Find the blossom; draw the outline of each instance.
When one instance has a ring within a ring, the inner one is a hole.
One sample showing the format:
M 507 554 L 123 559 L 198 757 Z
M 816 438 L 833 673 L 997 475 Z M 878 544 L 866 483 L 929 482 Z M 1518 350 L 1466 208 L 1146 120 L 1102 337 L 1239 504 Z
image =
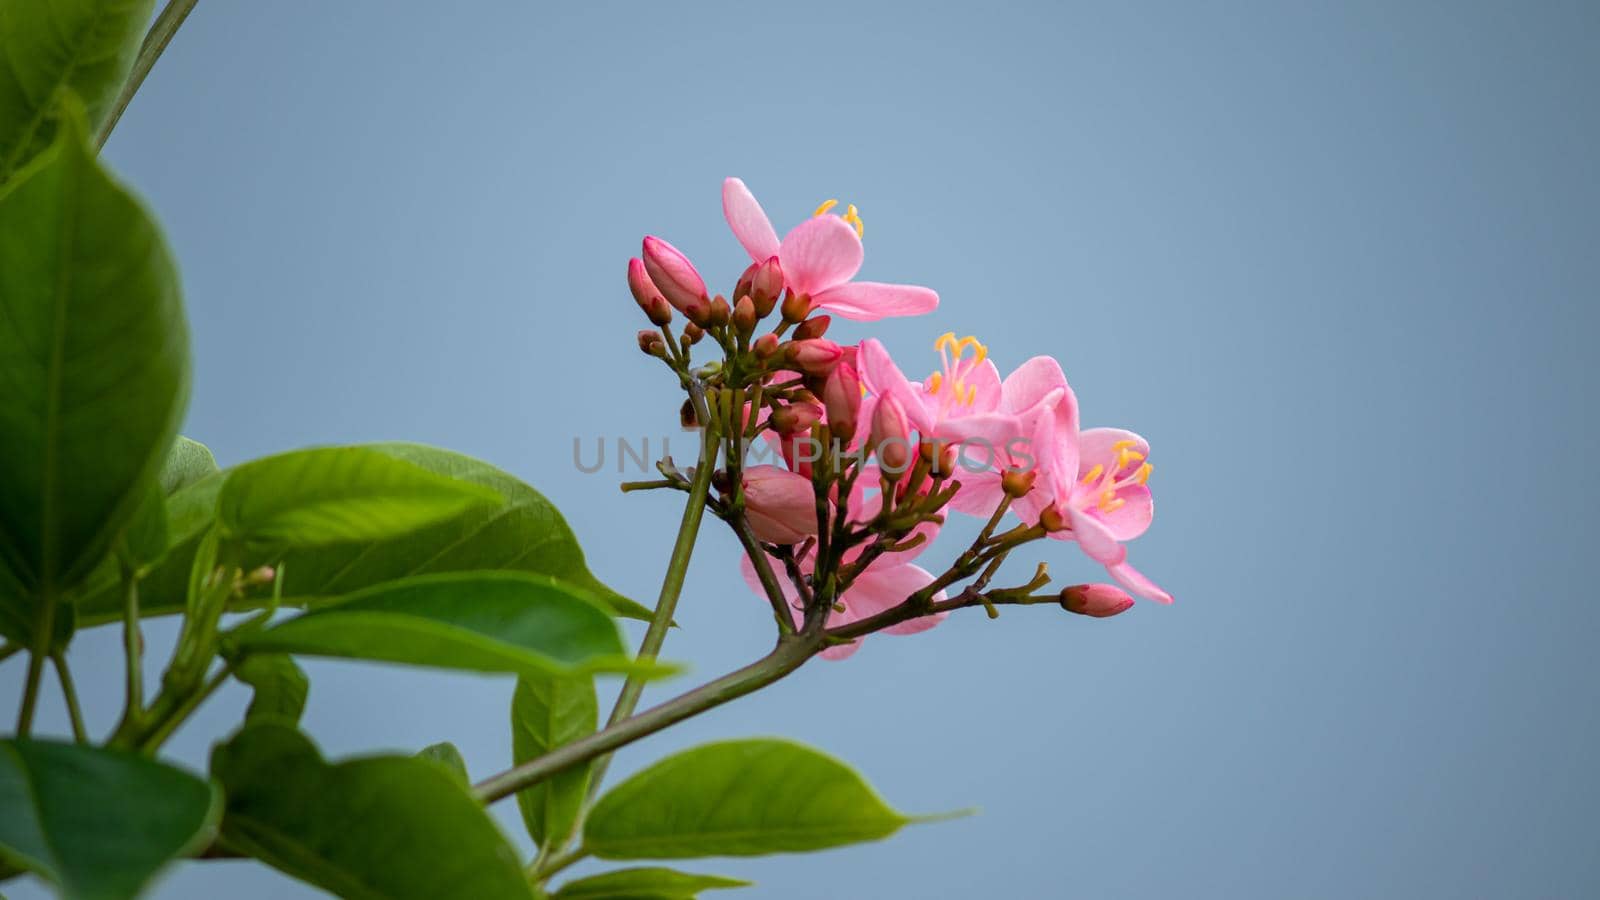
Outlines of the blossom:
M 814 493 L 810 478 L 773 465 L 759 465 L 747 468 L 743 474 L 746 517 L 753 531 L 760 541 L 776 544 L 796 544 L 817 533 Z
M 891 316 L 915 315 L 929 312 L 938 306 L 938 294 L 921 286 L 852 281 L 862 265 L 864 253 L 861 240 L 864 227 L 853 204 L 843 216 L 830 212 L 836 201 L 824 203 L 813 216 L 793 228 L 780 241 L 764 210 L 739 178 L 727 178 L 722 193 L 724 215 L 735 236 L 756 264 L 777 258 L 789 292 L 809 296 L 814 307 L 827 309 L 854 320 L 872 321 Z
M 838 599 L 838 605 L 829 613 L 826 625 L 830 628 L 846 625 L 891 609 L 931 584 L 935 576 L 907 560 L 909 552 L 883 555 L 867 567 Z M 908 620 L 885 628 L 876 633 L 899 635 L 915 634 L 932 628 L 949 615 L 941 612 Z M 798 592 L 780 570 L 777 579 L 797 629 L 802 623 L 802 606 Z M 851 656 L 858 650 L 862 639 L 858 638 L 847 643 L 830 646 L 819 654 L 825 659 L 838 660 Z M 752 591 L 764 597 L 765 592 L 747 555 L 741 559 L 741 572 Z M 799 563 L 802 574 L 811 575 L 814 557 L 812 553 Z M 932 597 L 932 603 L 947 600 L 947 594 L 941 590 Z

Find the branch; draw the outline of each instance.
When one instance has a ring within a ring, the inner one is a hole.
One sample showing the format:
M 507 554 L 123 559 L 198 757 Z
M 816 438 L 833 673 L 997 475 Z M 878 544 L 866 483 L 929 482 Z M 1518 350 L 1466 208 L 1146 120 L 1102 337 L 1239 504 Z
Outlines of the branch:
M 97 137 L 96 146 L 102 147 L 147 76 L 193 8 L 199 0 L 169 0 L 147 34 L 121 91 L 114 103 Z

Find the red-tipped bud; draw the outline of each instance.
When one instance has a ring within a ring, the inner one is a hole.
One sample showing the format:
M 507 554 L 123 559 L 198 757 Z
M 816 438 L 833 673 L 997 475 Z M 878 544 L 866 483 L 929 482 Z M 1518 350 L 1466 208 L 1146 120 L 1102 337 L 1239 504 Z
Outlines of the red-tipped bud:
M 696 300 L 680 308 L 692 324 L 703 329 L 712 325 L 711 301 L 707 300 Z
M 1032 489 L 1037 478 L 1037 470 L 1006 469 L 1001 475 L 1001 485 L 1005 494 L 1013 499 L 1018 499 L 1028 494 Z
M 719 295 L 711 300 L 708 317 L 712 326 L 719 327 L 727 325 L 731 319 L 732 309 L 728 301 L 723 296 Z
M 891 474 L 900 474 L 905 472 L 909 466 L 911 457 L 910 430 L 909 421 L 901 404 L 893 396 L 885 396 L 877 404 L 874 413 L 870 436 L 870 440 L 878 456 L 881 467 Z
M 640 308 L 650 315 L 652 303 L 658 300 L 665 302 L 660 291 L 650 278 L 643 260 L 631 257 L 628 264 L 627 277 L 629 289 Z
M 808 340 L 823 337 L 831 323 L 831 317 L 826 315 L 820 315 L 809 318 L 796 327 L 793 333 L 794 340 Z
M 778 257 L 774 256 L 754 267 L 749 293 L 755 303 L 759 315 L 763 318 L 770 313 L 776 305 L 784 290 L 784 277 Z
M 825 377 L 838 365 L 843 356 L 843 349 L 835 342 L 825 339 L 791 341 L 788 345 L 787 357 L 790 364 L 804 374 Z
M 646 314 L 651 323 L 657 326 L 663 326 L 669 324 L 673 319 L 672 307 L 664 298 L 657 296 L 652 299 L 645 309 Z
M 822 400 L 827 411 L 828 423 L 833 436 L 847 443 L 855 433 L 862 396 L 861 386 L 855 370 L 847 365 L 838 365 L 827 379 L 822 389 Z
M 778 354 L 780 347 L 778 336 L 769 333 L 757 338 L 753 344 L 752 349 L 756 356 L 763 361 L 771 359 Z
M 1048 532 L 1059 532 L 1067 529 L 1071 526 L 1065 515 L 1055 506 L 1047 506 L 1041 511 L 1038 524 Z
M 797 323 L 805 319 L 811 311 L 811 301 L 809 295 L 796 295 L 791 293 L 783 301 L 781 309 L 782 318 L 786 322 Z
M 754 276 L 760 264 L 752 262 L 744 271 L 737 282 L 732 297 L 741 298 L 752 294 Z
M 821 418 L 821 410 L 812 403 L 791 403 L 786 405 L 775 407 L 769 418 L 770 426 L 780 434 L 789 435 L 806 431 Z
M 703 328 L 691 322 L 684 329 L 684 337 L 687 338 L 691 345 L 698 343 L 703 338 L 705 333 Z
M 1071 612 L 1092 617 L 1103 618 L 1120 614 L 1133 606 L 1135 602 L 1131 596 L 1116 586 L 1100 583 L 1069 586 L 1060 591 L 1060 602 L 1063 608 Z
M 778 544 L 796 544 L 816 534 L 817 524 L 814 492 L 809 478 L 775 466 L 763 465 L 749 468 L 744 475 L 745 508 L 749 523 L 757 538 L 764 542 Z
M 666 357 L 665 341 L 660 332 L 648 329 L 637 332 L 638 345 L 641 351 L 651 356 Z
M 709 302 L 704 281 L 687 257 L 667 242 L 653 236 L 647 236 L 643 242 L 643 265 L 650 279 L 661 293 L 673 306 L 687 314 L 687 306 L 696 301 Z
M 740 335 L 747 336 L 752 333 L 757 323 L 757 316 L 752 299 L 747 295 L 742 297 L 734 307 L 732 322 L 736 330 Z

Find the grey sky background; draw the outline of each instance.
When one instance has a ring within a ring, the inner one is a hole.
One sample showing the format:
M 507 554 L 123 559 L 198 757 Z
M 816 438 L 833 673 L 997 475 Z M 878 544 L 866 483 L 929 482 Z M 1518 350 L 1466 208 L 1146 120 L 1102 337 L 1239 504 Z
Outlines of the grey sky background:
M 161 216 L 180 259 L 196 346 L 197 385 L 185 428 L 227 463 L 306 444 L 409 438 L 472 453 L 522 476 L 561 505 L 602 578 L 639 600 L 653 600 L 680 509 L 676 496 L 618 494 L 615 475 L 575 471 L 572 438 L 677 436 L 675 386 L 632 346 L 640 320 L 624 286 L 624 262 L 647 231 L 676 243 L 725 291 L 745 263 L 719 212 L 720 179 L 743 176 L 782 230 L 829 196 L 858 204 L 866 223 L 866 279 L 926 283 L 944 297 L 936 315 L 836 331 L 882 338 L 910 373 L 932 369 L 938 333 L 978 334 L 1004 371 L 1041 352 L 1061 359 L 1090 424 L 1133 427 L 1152 441 L 1158 517 L 1131 557 L 1179 599 L 1100 622 L 1039 609 L 959 616 L 923 636 L 874 638 L 849 662 L 813 664 L 779 685 L 622 753 L 617 778 L 678 747 L 725 736 L 786 734 L 850 760 L 899 808 L 920 813 L 979 806 L 981 815 L 822 855 L 686 863 L 684 868 L 755 878 L 749 897 L 1570 897 L 1600 894 L 1595 643 L 1600 619 L 1589 586 L 1598 495 L 1591 345 L 1598 319 L 1600 7 L 1590 3 L 866 4 L 205 1 L 192 15 L 106 147 L 106 157 Z M 319 663 L 305 724 L 330 756 L 455 740 L 479 777 L 509 763 L 509 681 L 367 665 Z M 677 689 L 744 663 L 767 649 L 769 615 L 738 579 L 736 542 L 708 523 L 666 656 L 694 664 Z M 321 896 L 251 863 L 181 865 L 155 891 L 160 898 Z M 81 635 L 71 654 L 93 723 L 109 728 L 120 701 L 118 636 L 107 628 Z M 173 755 L 195 766 L 242 714 L 245 691 L 227 689 L 175 738 Z M 1064 545 L 1021 555 L 1050 562 L 1060 584 L 1099 578 L 1096 567 Z M 13 716 L 22 664 L 0 666 L 0 716 Z M 964 522 L 928 558 L 945 559 L 963 544 Z M 510 803 L 496 809 L 521 847 L 527 844 Z M 65 729 L 53 692 L 41 724 Z

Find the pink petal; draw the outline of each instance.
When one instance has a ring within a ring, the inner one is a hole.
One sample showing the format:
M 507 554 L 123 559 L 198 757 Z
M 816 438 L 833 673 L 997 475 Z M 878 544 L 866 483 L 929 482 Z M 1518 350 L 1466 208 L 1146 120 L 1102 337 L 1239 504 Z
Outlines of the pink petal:
M 1171 604 L 1174 598 L 1129 564 L 1125 562 L 1107 567 L 1108 573 L 1117 581 L 1133 593 L 1164 604 Z
M 818 295 L 831 288 L 849 281 L 858 272 L 864 258 L 860 239 L 853 227 L 834 214 L 809 218 L 790 231 L 782 240 L 778 254 L 789 288 L 797 294 L 810 294 L 815 302 Z
M 1109 567 L 1120 564 L 1126 559 L 1126 548 L 1116 540 L 1109 528 L 1091 515 L 1077 508 L 1076 504 L 1069 504 L 1068 511 L 1072 534 L 1086 554 L 1091 558 Z
M 1147 458 L 1151 450 L 1147 441 L 1135 433 L 1124 429 L 1112 428 L 1095 428 L 1083 430 L 1079 435 L 1078 442 L 1080 457 L 1080 477 L 1098 464 L 1113 470 L 1118 453 L 1113 447 L 1119 442 L 1133 441 L 1132 450 Z M 1140 465 L 1140 461 L 1131 461 L 1124 469 L 1131 470 Z
M 926 395 L 919 385 L 914 385 L 895 364 L 882 344 L 874 338 L 861 341 L 857 353 L 858 369 L 862 382 L 880 401 L 885 397 L 895 398 L 912 425 L 920 434 L 932 434 L 933 420 L 926 407 Z
M 1145 486 L 1131 485 L 1117 491 L 1116 498 L 1124 502 L 1112 512 L 1097 511 L 1096 515 L 1106 526 L 1116 540 L 1123 542 L 1137 538 L 1147 530 L 1153 519 L 1153 500 L 1150 490 Z
M 797 607 L 799 603 L 799 597 L 793 586 L 784 573 L 775 568 L 779 585 L 796 627 L 802 625 L 802 613 Z M 748 556 L 741 556 L 740 565 L 741 574 L 748 587 L 757 597 L 765 599 L 766 593 L 755 570 L 754 565 Z M 769 561 L 774 566 L 781 566 L 775 561 Z
M 820 652 L 819 656 L 825 660 L 836 661 L 846 659 L 853 655 L 859 650 L 861 643 L 861 638 L 848 643 L 835 645 L 829 647 Z
M 841 614 L 841 624 L 862 619 L 897 606 L 913 594 L 929 585 L 935 579 L 931 574 L 917 566 L 908 564 L 880 568 L 874 567 L 860 575 L 844 597 L 848 612 Z M 882 630 L 886 634 L 912 634 L 927 630 L 942 621 L 949 613 L 938 613 L 906 621 Z M 934 602 L 940 602 L 948 598 L 942 590 L 933 598 Z
M 816 533 L 815 497 L 810 479 L 778 467 L 769 465 L 757 465 L 745 470 L 744 481 L 747 516 L 752 529 L 760 540 L 776 544 L 795 544 Z
M 765 212 L 741 179 L 729 177 L 725 180 L 722 192 L 722 204 L 725 217 L 736 238 L 755 262 L 763 262 L 779 253 L 779 240 Z
M 991 360 L 986 359 L 981 362 L 973 363 L 964 363 L 959 370 L 960 379 L 973 389 L 973 399 L 968 409 L 973 413 L 986 413 L 998 411 L 1003 402 L 1003 386 L 998 370 Z
M 860 281 L 840 284 L 812 295 L 814 304 L 848 318 L 860 321 L 873 321 L 888 317 L 919 315 L 932 311 L 938 306 L 939 298 L 936 292 L 926 287 Z M 788 266 L 788 261 L 785 256 L 783 265 Z
M 1001 476 L 998 471 L 990 470 L 979 472 L 973 472 L 961 469 L 957 477 L 961 487 L 950 503 L 950 507 L 967 514 L 986 518 L 992 515 L 1004 495 L 1001 486 Z

